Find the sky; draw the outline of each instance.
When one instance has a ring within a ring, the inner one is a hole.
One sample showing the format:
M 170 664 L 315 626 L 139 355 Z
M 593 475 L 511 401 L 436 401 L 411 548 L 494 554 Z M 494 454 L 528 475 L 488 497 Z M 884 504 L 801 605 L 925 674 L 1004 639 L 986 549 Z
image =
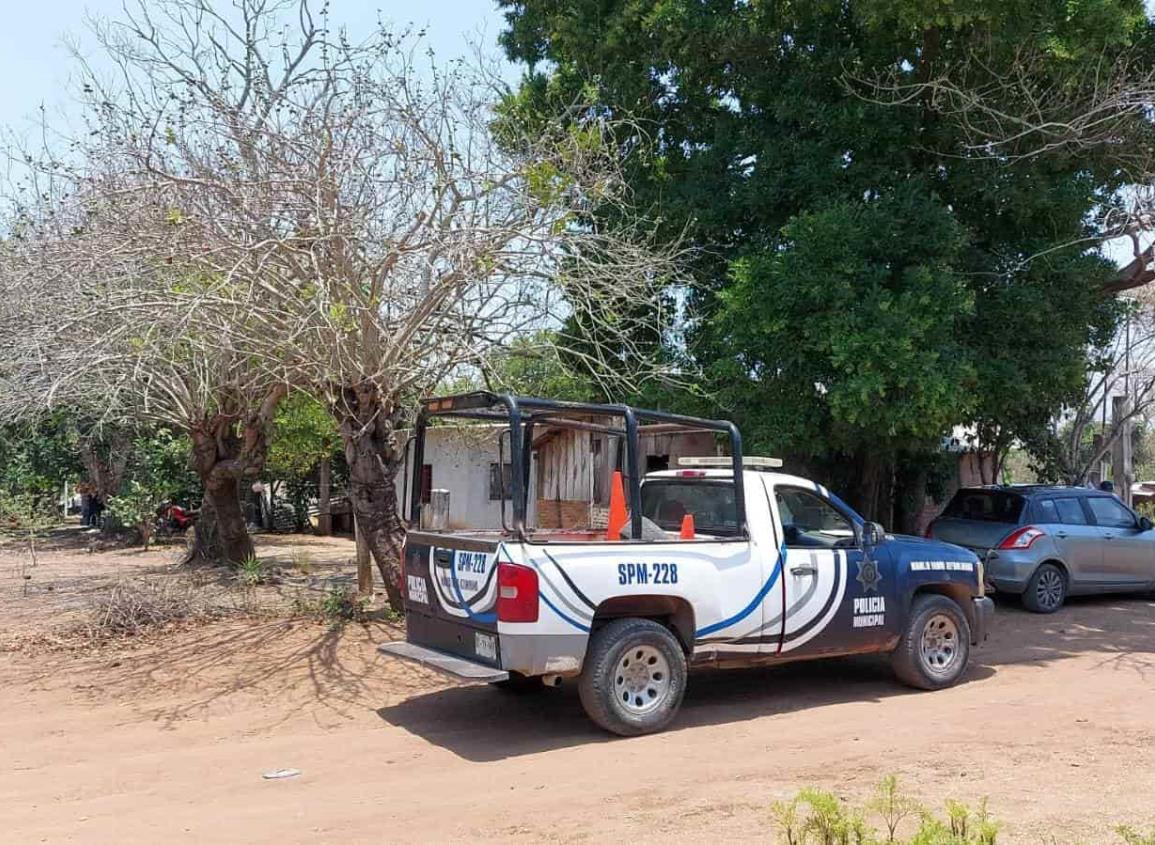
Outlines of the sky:
M 41 107 L 47 111 L 50 124 L 66 123 L 72 101 L 68 88 L 73 77 L 72 60 L 65 42 L 74 41 L 86 55 L 94 52 L 86 27 L 86 17 L 118 17 L 124 0 L 0 0 L 3 25 L 0 25 L 0 126 L 25 137 L 35 132 Z M 337 25 L 344 25 L 353 37 L 370 32 L 379 18 L 401 29 L 408 24 L 425 29 L 428 42 L 439 58 L 448 59 L 471 54 L 473 44 L 486 45 L 493 56 L 499 55 L 495 42 L 503 27 L 503 17 L 491 0 L 376 0 L 331 0 L 331 15 Z M 1124 240 L 1108 245 L 1107 253 L 1121 265 L 1130 259 L 1130 243 Z M 509 67 L 509 80 L 516 80 L 517 70 Z
M 67 114 L 71 101 L 68 93 L 72 61 L 64 40 L 77 40 L 84 52 L 92 52 L 91 40 L 86 37 L 86 16 L 115 17 L 121 14 L 123 0 L 0 0 L 0 125 L 23 133 L 35 126 L 39 109 L 43 106 L 52 116 Z M 408 24 L 426 28 L 428 42 L 438 56 L 447 59 L 470 54 L 470 43 L 484 42 L 497 55 L 496 40 L 503 26 L 502 15 L 490 0 L 331 0 L 332 19 L 339 25 L 345 25 L 353 37 L 371 30 L 379 18 L 400 28 Z

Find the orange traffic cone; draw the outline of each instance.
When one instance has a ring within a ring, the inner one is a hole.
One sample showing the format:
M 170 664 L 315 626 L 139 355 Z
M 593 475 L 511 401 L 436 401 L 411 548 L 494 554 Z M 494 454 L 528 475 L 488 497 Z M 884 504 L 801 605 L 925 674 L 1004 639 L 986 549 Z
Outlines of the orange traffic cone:
M 679 539 L 684 540 L 691 540 L 695 538 L 695 532 L 694 519 L 692 514 L 686 513 L 683 518 L 679 535 Z
M 627 522 L 627 514 L 622 475 L 620 471 L 615 471 L 612 479 L 606 540 L 616 541 L 621 539 L 621 532 Z

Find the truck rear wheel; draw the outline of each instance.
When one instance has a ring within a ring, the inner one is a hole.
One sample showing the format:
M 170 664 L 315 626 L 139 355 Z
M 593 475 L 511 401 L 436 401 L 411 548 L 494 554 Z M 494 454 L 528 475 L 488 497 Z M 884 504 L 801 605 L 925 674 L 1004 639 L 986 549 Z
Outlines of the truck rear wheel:
M 937 594 L 922 594 L 916 596 L 912 605 L 906 629 L 892 655 L 892 666 L 898 679 L 908 685 L 919 689 L 934 690 L 954 685 L 966 670 L 969 660 L 971 633 L 966 615 L 956 602 L 945 596 Z
M 665 728 L 676 714 L 684 694 L 687 670 L 685 656 L 680 643 L 667 628 L 649 619 L 627 618 L 610 621 L 592 636 L 579 683 L 579 693 L 584 708 L 591 719 L 605 730 L 624 736 L 632 736 L 655 732 Z

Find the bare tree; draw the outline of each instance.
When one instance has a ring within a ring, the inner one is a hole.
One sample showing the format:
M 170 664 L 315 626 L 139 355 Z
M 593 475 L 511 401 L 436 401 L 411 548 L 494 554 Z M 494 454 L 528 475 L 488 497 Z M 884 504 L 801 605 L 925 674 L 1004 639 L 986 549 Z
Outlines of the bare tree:
M 380 30 L 359 44 L 329 30 L 303 0 L 241 0 L 227 16 L 206 0 L 159 0 L 97 30 L 118 71 L 115 81 L 86 76 L 92 124 L 80 145 L 82 169 L 39 155 L 38 176 L 65 188 L 41 192 L 61 200 L 34 218 L 52 235 L 27 262 L 43 261 L 75 288 L 60 307 L 81 334 L 109 375 L 98 385 L 136 410 L 171 406 L 190 435 L 207 488 L 217 468 L 230 480 L 216 506 L 261 464 L 267 422 L 277 401 L 290 388 L 310 390 L 327 402 L 339 422 L 349 461 L 354 508 L 394 604 L 401 529 L 393 480 L 402 459 L 397 433 L 415 399 L 462 367 L 481 367 L 492 350 L 542 327 L 582 326 L 584 341 L 573 350 L 597 374 L 619 378 L 646 372 L 644 340 L 668 327 L 662 289 L 678 271 L 678 248 L 658 248 L 627 202 L 605 116 L 577 104 L 564 121 L 524 120 L 495 107 L 499 93 L 488 74 L 467 63 L 419 67 L 420 41 Z
M 1132 424 L 1149 417 L 1155 408 L 1155 310 L 1149 301 L 1137 301 L 1130 316 L 1107 347 L 1092 351 L 1090 367 L 1082 396 L 1053 421 L 1044 443 L 1032 445 L 1045 464 L 1044 469 L 1071 485 L 1082 485 L 1099 464 L 1111 453 L 1118 440 L 1132 429 Z M 1113 407 L 1116 396 L 1126 398 L 1118 414 Z
M 898 107 L 916 107 L 936 113 L 960 127 L 964 141 L 957 154 L 961 157 L 986 157 L 1009 163 L 1048 156 L 1070 158 L 1094 154 L 1124 174 L 1130 186 L 1115 202 L 1099 209 L 1098 232 L 1079 246 L 1092 247 L 1111 239 L 1129 238 L 1134 259 L 1104 284 L 1103 293 L 1113 295 L 1144 286 L 1155 279 L 1155 245 L 1149 240 L 1155 228 L 1155 128 L 1150 120 L 1155 102 L 1155 72 L 1146 54 L 1118 50 L 1100 55 L 1097 60 L 1073 62 L 1056 74 L 1054 56 L 1037 46 L 1024 46 L 1009 57 L 992 57 L 976 46 L 962 61 L 921 66 L 915 74 L 899 66 L 878 77 L 864 78 L 850 73 L 845 80 L 851 90 L 868 101 Z M 1073 246 L 1061 243 L 1051 250 Z

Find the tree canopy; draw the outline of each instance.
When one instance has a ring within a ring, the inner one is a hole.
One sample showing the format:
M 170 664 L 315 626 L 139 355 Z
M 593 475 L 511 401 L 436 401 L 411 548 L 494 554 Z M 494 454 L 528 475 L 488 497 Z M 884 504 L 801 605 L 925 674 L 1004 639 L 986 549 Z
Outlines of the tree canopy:
M 731 410 L 751 436 L 752 446 L 823 464 L 832 478 L 857 488 L 852 498 L 871 515 L 890 520 L 888 479 L 935 448 L 954 425 L 969 425 L 996 451 L 1040 429 L 1084 387 L 1086 350 L 1109 339 L 1117 308 L 1101 291 L 1113 268 L 1097 250 L 1095 212 L 1116 203 L 1123 176 L 1102 155 L 1056 155 L 1008 162 L 969 148 L 970 135 L 929 97 L 880 98 L 878 81 L 916 83 L 948 70 L 976 86 L 1009 72 L 1026 45 L 1047 59 L 1031 71 L 1059 82 L 1081 78 L 1089 64 L 1122 55 L 1152 32 L 1138 0 L 971 2 L 956 4 L 910 0 L 804 3 L 665 0 L 503 0 L 508 26 L 501 39 L 509 56 L 530 68 L 513 100 L 521 113 L 554 112 L 581 95 L 613 114 L 629 115 L 639 131 L 619 138 L 624 147 L 637 147 L 628 176 L 639 203 L 664 220 L 668 237 L 688 237 L 698 249 L 690 320 L 680 353 L 704 374 L 706 392 Z

